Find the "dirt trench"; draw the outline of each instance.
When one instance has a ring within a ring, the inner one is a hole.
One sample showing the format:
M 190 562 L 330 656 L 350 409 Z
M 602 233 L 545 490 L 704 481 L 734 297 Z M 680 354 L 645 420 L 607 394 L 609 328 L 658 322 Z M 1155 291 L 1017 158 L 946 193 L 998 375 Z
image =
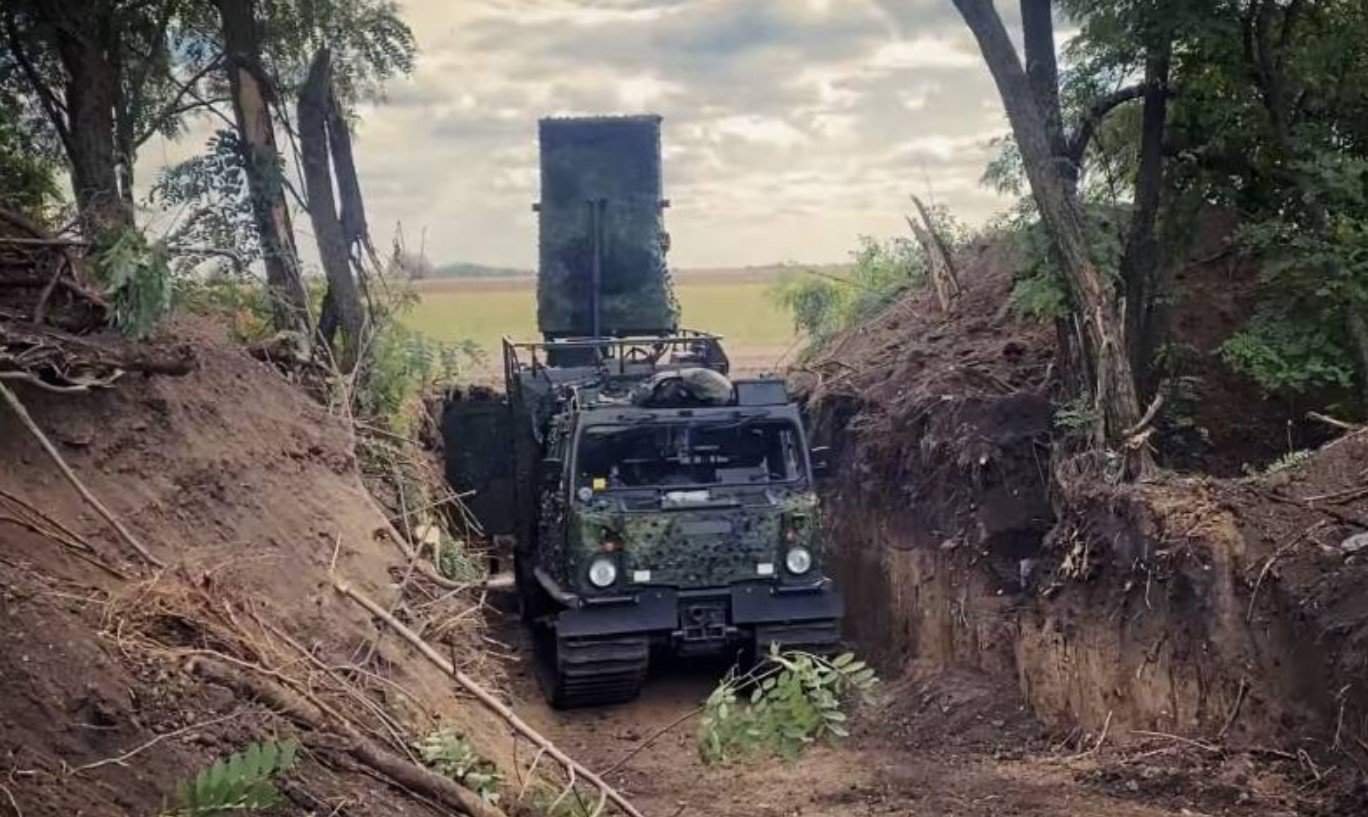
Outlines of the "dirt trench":
M 1237 801 L 1243 792 L 1238 770 L 1225 769 L 1212 776 L 1211 785 L 1199 785 L 1151 760 L 1124 770 L 1086 750 L 1096 738 L 1089 738 L 1079 751 L 1055 743 L 1013 690 L 980 673 L 962 671 L 897 677 L 885 684 L 876 702 L 859 713 L 850 739 L 813 748 L 797 760 L 756 759 L 715 766 L 704 764 L 696 749 L 697 719 L 689 719 L 726 669 L 718 664 L 665 665 L 656 671 L 638 700 L 621 706 L 563 712 L 547 707 L 525 662 L 531 651 L 519 627 L 505 620 L 500 638 L 518 646 L 523 660 L 513 672 L 511 694 L 519 714 L 596 770 L 608 770 L 606 777 L 650 817 L 850 817 L 876 815 L 983 817 L 1034 815 L 1041 817 L 1146 817 L 1200 813 L 1298 814 L 1275 797 L 1258 801 L 1258 810 L 1204 810 Z M 1187 769 L 1191 760 L 1169 757 Z M 567 813 L 588 813 L 567 803 Z M 1171 747 L 1159 746 L 1156 754 L 1166 754 Z

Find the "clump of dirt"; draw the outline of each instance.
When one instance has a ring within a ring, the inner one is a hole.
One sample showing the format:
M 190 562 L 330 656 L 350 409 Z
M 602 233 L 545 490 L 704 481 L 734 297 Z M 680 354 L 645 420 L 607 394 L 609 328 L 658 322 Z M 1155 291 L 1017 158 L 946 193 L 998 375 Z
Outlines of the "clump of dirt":
M 933 750 L 955 754 L 987 754 L 999 759 L 1017 759 L 1047 750 L 1047 730 L 1034 716 L 1014 687 L 1003 684 L 1001 679 L 961 668 L 942 668 L 915 661 L 902 678 L 888 684 L 881 694 L 884 704 L 862 714 L 862 720 L 872 732 L 905 749 Z
M 251 742 L 301 734 L 298 724 L 186 670 L 191 659 L 217 661 L 278 685 L 356 726 L 364 736 L 399 757 L 412 757 L 411 737 L 449 725 L 498 762 L 507 762 L 507 730 L 488 713 L 454 694 L 450 679 L 420 660 L 332 587 L 334 576 L 345 580 L 425 632 L 467 672 L 501 687 L 504 669 L 484 650 L 477 592 L 449 590 L 414 569 L 388 518 L 361 486 L 351 449 L 352 431 L 273 370 L 227 342 L 212 327 L 183 324 L 170 340 L 193 345 L 200 365 L 182 378 L 126 374 L 113 388 L 65 396 L 21 385 L 14 389 L 80 479 L 168 567 L 158 570 L 143 562 L 79 496 L 12 413 L 0 409 L 0 618 L 0 675 L 7 694 L 0 699 L 0 784 L 27 817 L 81 813 L 153 815 L 159 813 L 180 782 Z M 346 814 L 358 803 L 380 814 L 434 813 L 398 787 L 358 772 L 336 738 L 304 734 L 307 753 L 282 788 L 300 810 Z

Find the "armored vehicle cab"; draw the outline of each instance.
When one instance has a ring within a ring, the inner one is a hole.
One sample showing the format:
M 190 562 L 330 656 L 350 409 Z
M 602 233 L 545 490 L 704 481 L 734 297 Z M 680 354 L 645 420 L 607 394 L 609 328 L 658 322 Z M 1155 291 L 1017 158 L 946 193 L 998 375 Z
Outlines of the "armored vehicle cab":
M 458 490 L 475 490 L 474 509 L 489 533 L 511 539 L 522 612 L 534 631 L 539 673 L 548 697 L 557 707 L 609 703 L 636 696 L 653 653 L 751 655 L 771 644 L 824 651 L 837 645 L 843 602 L 822 569 L 825 558 L 812 460 L 801 418 L 780 379 L 732 379 L 719 336 L 676 329 L 678 311 L 665 269 L 660 209 L 658 117 L 543 121 L 542 263 L 538 299 L 543 342 L 503 342 L 505 393 L 501 400 L 452 400 L 444 416 L 448 478 Z M 559 165 L 564 146 L 573 144 L 578 161 Z M 547 188 L 576 190 L 550 204 Z M 555 180 L 578 163 L 585 175 Z M 656 163 L 634 157 L 633 151 L 648 150 Z M 629 181 L 613 176 L 619 165 Z

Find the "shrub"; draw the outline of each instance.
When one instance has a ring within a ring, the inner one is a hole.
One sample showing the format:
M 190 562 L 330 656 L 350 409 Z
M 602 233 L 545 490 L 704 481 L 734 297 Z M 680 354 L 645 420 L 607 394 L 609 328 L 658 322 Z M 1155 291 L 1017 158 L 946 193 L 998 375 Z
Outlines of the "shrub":
M 874 318 L 907 290 L 924 283 L 926 267 L 920 248 L 910 240 L 897 238 L 882 242 L 864 235 L 857 250 L 852 253 L 854 264 L 844 277 L 827 276 L 809 270 L 785 275 L 770 289 L 770 297 L 793 316 L 795 328 L 807 337 L 810 351 L 820 347 L 837 333 Z
M 1302 394 L 1325 387 L 1348 387 L 1352 385 L 1354 373 L 1351 355 L 1333 325 L 1265 313 L 1255 317 L 1221 346 L 1220 353 L 1228 365 L 1252 378 L 1266 391 Z
M 425 763 L 435 771 L 476 792 L 484 802 L 492 804 L 499 800 L 498 788 L 503 779 L 494 764 L 479 755 L 464 736 L 452 729 L 441 729 L 431 733 L 414 744 Z

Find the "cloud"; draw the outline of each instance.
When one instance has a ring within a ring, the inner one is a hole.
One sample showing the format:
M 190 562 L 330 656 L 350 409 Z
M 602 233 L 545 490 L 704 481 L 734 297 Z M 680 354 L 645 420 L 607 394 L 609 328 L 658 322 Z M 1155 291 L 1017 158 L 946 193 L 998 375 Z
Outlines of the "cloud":
M 664 115 L 663 142 L 673 261 L 677 266 L 714 266 L 790 260 L 843 260 L 860 234 L 901 234 L 908 193 L 931 193 L 969 221 L 982 221 L 1006 203 L 976 185 L 990 152 L 986 142 L 1007 129 L 998 98 L 969 34 L 951 4 L 940 0 L 412 0 L 402 0 L 403 14 L 415 30 L 421 51 L 414 75 L 389 83 L 385 100 L 363 106 L 357 133 L 358 162 L 378 243 L 400 222 L 410 244 L 426 231 L 426 249 L 432 258 L 530 266 L 535 263 L 536 121 L 542 115 L 654 112 Z

